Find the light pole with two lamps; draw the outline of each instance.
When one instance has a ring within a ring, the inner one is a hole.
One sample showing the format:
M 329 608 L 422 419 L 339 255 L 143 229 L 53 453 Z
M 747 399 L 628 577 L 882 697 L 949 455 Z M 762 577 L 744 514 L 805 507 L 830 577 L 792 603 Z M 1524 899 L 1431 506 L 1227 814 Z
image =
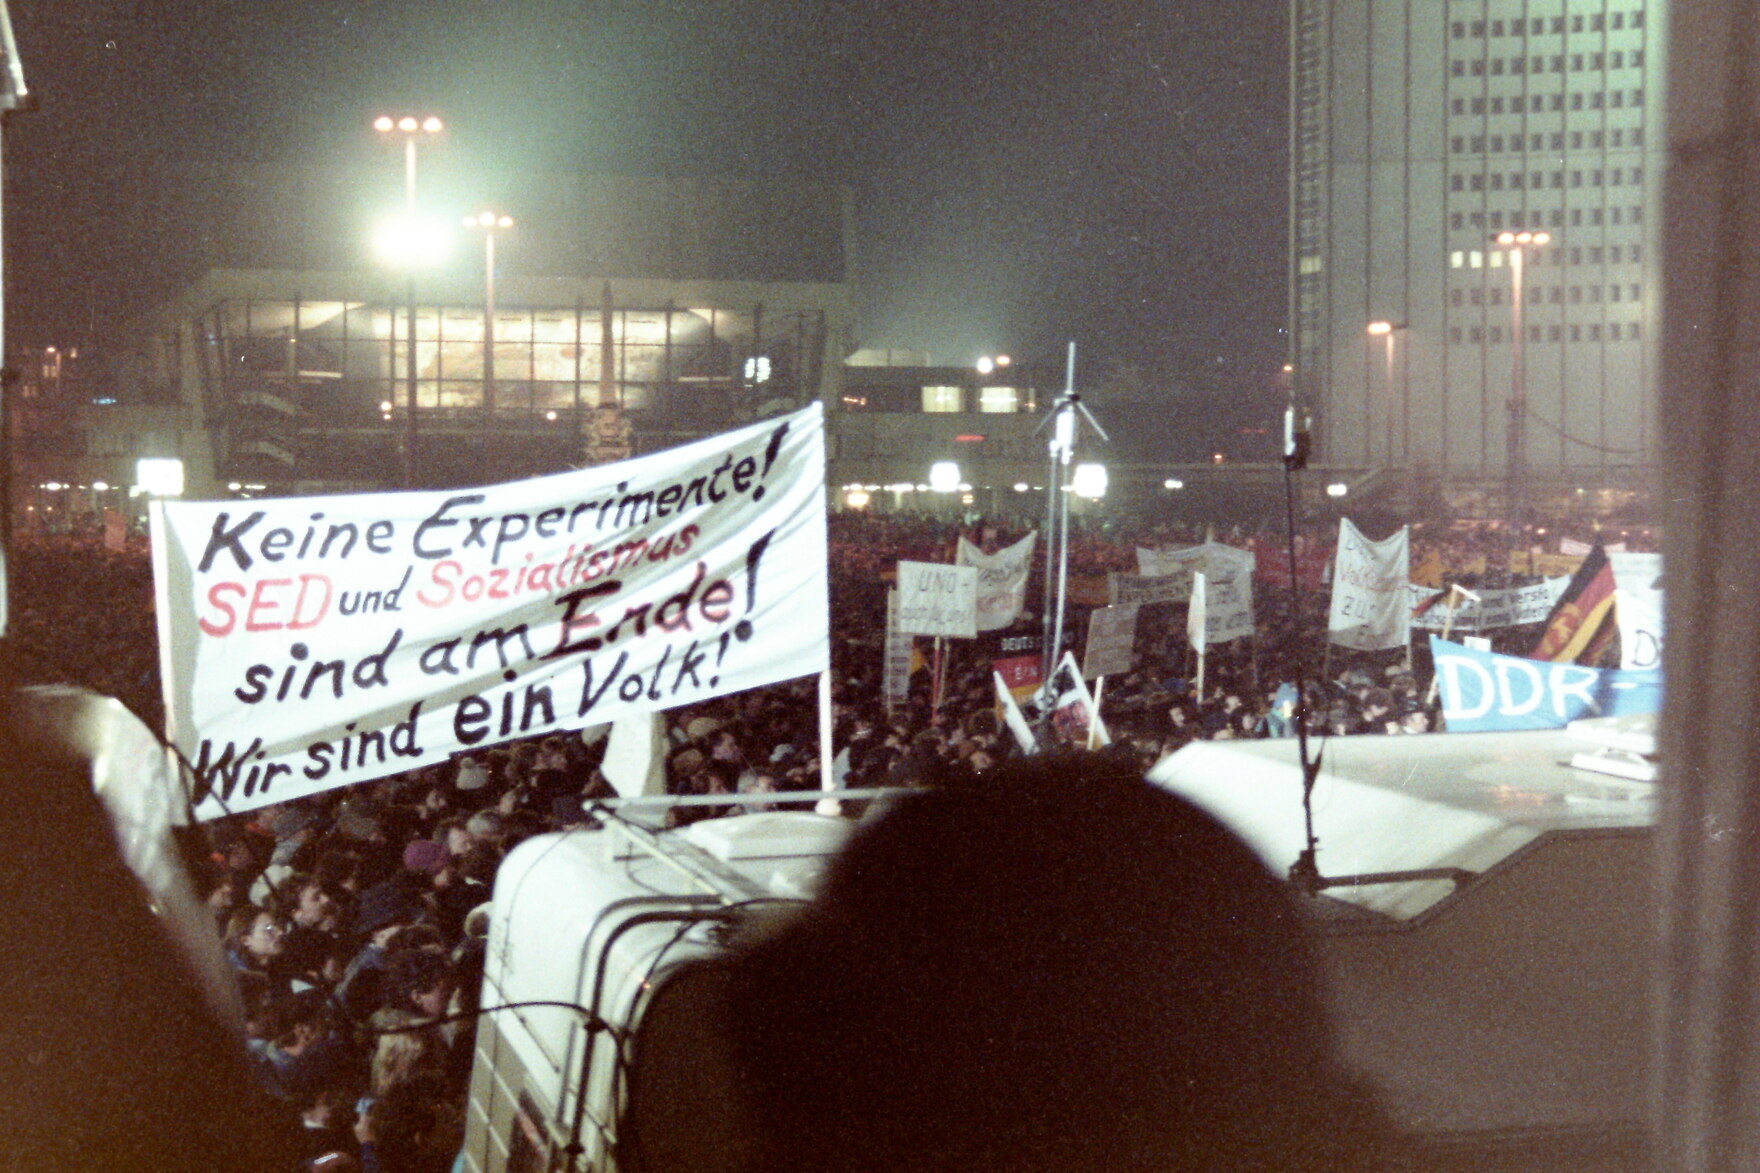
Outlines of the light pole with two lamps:
M 418 378 L 416 336 L 416 279 L 417 249 L 416 200 L 417 144 L 425 136 L 438 135 L 444 128 L 444 122 L 437 116 L 401 116 L 379 115 L 373 123 L 375 130 L 384 135 L 401 135 L 404 141 L 406 214 L 405 237 L 400 247 L 407 270 L 406 302 L 407 320 L 407 414 L 402 455 L 402 484 L 405 489 L 413 487 L 416 467 L 417 423 L 416 419 Z

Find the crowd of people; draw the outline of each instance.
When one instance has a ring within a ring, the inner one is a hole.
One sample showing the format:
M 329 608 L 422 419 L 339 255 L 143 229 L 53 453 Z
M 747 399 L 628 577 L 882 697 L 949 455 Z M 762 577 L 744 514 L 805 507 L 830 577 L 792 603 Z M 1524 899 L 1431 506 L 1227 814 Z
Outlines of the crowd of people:
M 588 823 L 587 802 L 613 793 L 601 769 L 607 737 L 603 728 L 507 743 L 383 779 L 202 824 L 197 879 L 221 930 L 245 1003 L 252 1056 L 265 1086 L 303 1126 L 305 1168 L 393 1173 L 449 1169 L 460 1142 L 492 883 L 505 853 L 533 835 Z M 1261 588 L 1255 601 L 1258 634 L 1208 651 L 1200 690 L 1180 622 L 1143 625 L 1132 671 L 1106 683 L 1101 714 L 1115 744 L 1146 768 L 1193 739 L 1292 735 L 1298 680 L 1306 680 L 1310 727 L 1326 735 L 1427 732 L 1438 726 L 1422 652 L 1346 653 L 1325 646 L 1325 594 Z M 830 556 L 834 778 L 844 787 L 931 786 L 954 775 L 981 775 L 1021 752 L 998 713 L 992 666 L 1007 632 L 976 641 L 948 641 L 941 662 L 913 675 L 908 695 L 888 703 L 882 691 L 886 579 L 899 558 L 947 562 L 960 532 L 995 550 L 1031 528 L 848 514 L 832 518 Z M 96 536 L 31 537 L 10 552 L 12 654 L 24 682 L 73 682 L 119 698 L 155 729 L 161 726 L 151 575 L 144 545 L 108 550 Z M 805 678 L 665 713 L 665 787 L 673 792 L 705 795 L 810 790 L 822 782 L 815 678 Z M 1072 573 L 1134 571 L 1136 546 L 1190 546 L 1205 533 L 1156 525 L 1132 531 L 1084 531 L 1072 548 Z M 1428 541 L 1472 585 L 1501 585 L 1497 537 L 1456 529 Z M 1250 548 L 1282 536 L 1231 532 L 1216 539 Z M 674 819 L 714 817 L 731 807 L 678 807 Z M 1042 627 L 1031 613 L 1013 635 L 1030 643 Z M 1512 651 L 1535 632 L 1508 633 Z M 1073 613 L 1069 627 L 1079 640 L 1084 616 Z

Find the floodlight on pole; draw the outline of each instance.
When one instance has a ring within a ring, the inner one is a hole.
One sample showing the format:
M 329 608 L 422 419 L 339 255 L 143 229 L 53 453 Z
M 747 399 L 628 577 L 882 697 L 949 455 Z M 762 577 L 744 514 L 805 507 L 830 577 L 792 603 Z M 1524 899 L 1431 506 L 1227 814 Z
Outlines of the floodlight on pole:
M 417 145 L 423 136 L 436 136 L 443 130 L 445 123 L 436 115 L 382 114 L 373 119 L 374 130 L 385 136 L 402 135 L 404 142 L 406 214 L 413 234 L 417 219 L 416 205 Z M 413 265 L 407 269 L 406 295 L 407 327 L 407 415 L 402 457 L 402 483 L 405 488 L 413 488 L 416 468 L 418 375 L 416 338 L 416 298 L 415 269 Z

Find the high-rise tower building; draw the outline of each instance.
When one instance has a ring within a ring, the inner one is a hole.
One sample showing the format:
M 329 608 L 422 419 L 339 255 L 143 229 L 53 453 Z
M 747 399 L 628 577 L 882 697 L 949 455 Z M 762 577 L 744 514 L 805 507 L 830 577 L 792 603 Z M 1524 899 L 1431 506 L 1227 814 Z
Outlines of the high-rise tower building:
M 1315 458 L 1329 465 L 1434 477 L 1456 491 L 1479 488 L 1508 507 L 1554 501 L 1559 491 L 1643 488 L 1659 455 L 1656 414 L 1666 10 L 1665 0 L 1291 0 L 1291 309 L 1294 392 L 1315 417 Z

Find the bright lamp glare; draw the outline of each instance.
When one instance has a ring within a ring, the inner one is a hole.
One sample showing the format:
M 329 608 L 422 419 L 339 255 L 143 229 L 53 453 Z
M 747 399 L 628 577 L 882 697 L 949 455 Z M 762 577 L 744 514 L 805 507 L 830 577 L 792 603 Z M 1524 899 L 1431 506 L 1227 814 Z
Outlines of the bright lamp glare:
M 1097 463 L 1079 463 L 1074 468 L 1072 478 L 1072 488 L 1077 496 L 1089 499 L 1099 499 L 1105 496 L 1108 485 L 1108 474 L 1104 465 Z
M 1337 482 L 1326 485 L 1326 493 L 1329 497 L 1336 498 L 1341 498 L 1347 495 L 1348 491 L 1348 487 L 1345 483 Z
M 940 461 L 932 464 L 929 471 L 929 489 L 938 492 L 952 492 L 958 490 L 961 483 L 961 474 L 957 463 L 949 461 Z
M 452 241 L 451 234 L 443 223 L 433 218 L 400 214 L 383 221 L 377 228 L 374 238 L 375 251 L 382 261 L 395 268 L 404 269 L 429 268 L 444 262 L 449 255 Z
M 996 364 L 994 360 L 989 356 L 985 356 L 978 359 L 976 366 L 976 370 L 981 374 L 989 374 L 994 371 Z
M 180 458 L 142 458 L 137 460 L 135 480 L 142 491 L 158 496 L 169 497 L 181 496 L 184 491 L 184 465 Z
M 394 119 L 389 116 L 381 115 L 375 119 L 373 124 L 375 129 L 381 132 L 389 132 L 396 128 L 396 123 Z

